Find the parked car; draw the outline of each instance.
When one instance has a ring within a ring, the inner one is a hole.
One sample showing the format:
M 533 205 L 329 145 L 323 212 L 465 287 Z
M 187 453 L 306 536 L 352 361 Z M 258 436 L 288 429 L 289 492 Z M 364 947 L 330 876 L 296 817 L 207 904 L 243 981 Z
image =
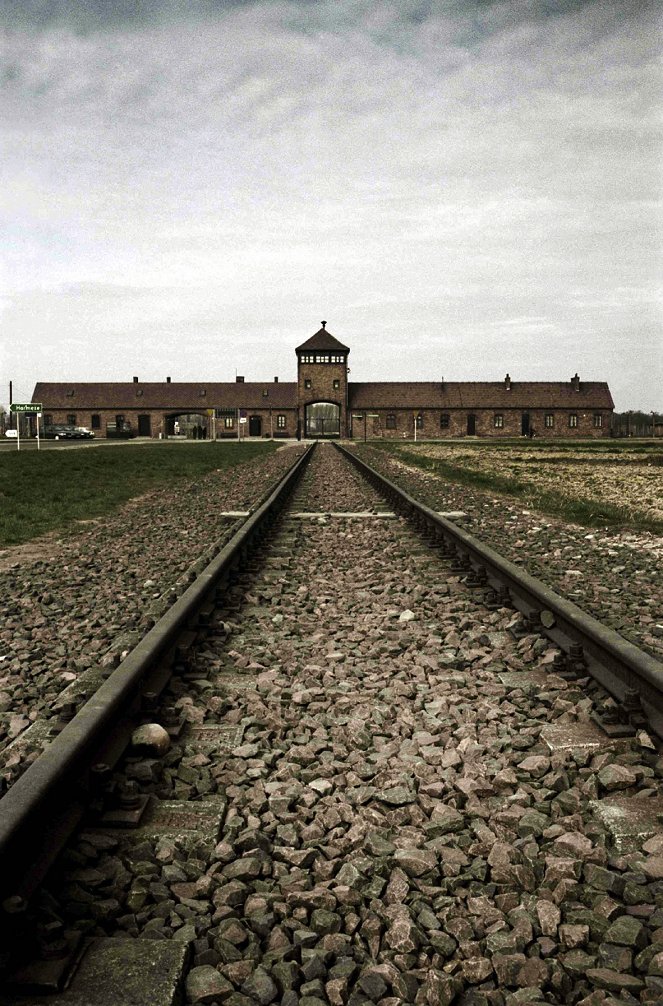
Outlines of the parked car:
M 60 440 L 67 439 L 91 439 L 96 435 L 85 427 L 77 427 L 64 424 L 55 424 L 44 427 L 44 438 Z
M 18 436 L 18 431 L 14 429 L 9 429 L 5 431 L 5 437 L 10 438 L 16 439 Z

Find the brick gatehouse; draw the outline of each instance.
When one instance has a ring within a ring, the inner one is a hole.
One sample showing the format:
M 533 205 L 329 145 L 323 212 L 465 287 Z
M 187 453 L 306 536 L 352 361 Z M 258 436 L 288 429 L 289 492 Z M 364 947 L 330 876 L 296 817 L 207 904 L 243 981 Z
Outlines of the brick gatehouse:
M 416 436 L 425 439 L 464 437 L 511 437 L 532 435 L 551 437 L 599 437 L 609 435 L 614 404 L 606 382 L 582 382 L 577 374 L 568 381 L 535 382 L 512 380 L 509 375 L 496 382 L 348 382 L 349 348 L 329 333 L 323 320 L 321 329 L 297 348 L 297 382 L 248 382 L 239 376 L 234 383 L 201 382 L 142 382 L 135 376 L 131 382 L 37 383 L 32 400 L 42 403 L 45 425 L 61 423 L 89 427 L 98 437 L 114 436 L 235 438 L 239 437 L 334 437 L 404 439 Z

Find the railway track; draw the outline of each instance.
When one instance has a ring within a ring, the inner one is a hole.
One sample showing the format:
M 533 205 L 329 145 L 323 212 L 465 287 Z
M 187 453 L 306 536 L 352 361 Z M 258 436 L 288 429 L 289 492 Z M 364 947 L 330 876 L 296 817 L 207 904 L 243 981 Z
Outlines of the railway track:
M 254 1003 L 422 1003 L 599 1002 L 659 1002 L 663 996 L 662 828 L 659 665 L 485 548 L 446 518 L 422 507 L 327 444 L 305 458 L 213 563 L 0 801 L 5 1002 L 36 1002 L 34 989 L 48 989 L 64 1004 L 209 1002 Z

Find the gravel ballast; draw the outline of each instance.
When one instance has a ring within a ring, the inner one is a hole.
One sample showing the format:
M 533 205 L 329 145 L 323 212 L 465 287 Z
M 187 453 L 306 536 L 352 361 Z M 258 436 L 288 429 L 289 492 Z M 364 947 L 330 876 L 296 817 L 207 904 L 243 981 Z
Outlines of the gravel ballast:
M 660 1003 L 663 998 L 663 832 L 618 851 L 597 808 L 616 798 L 661 799 L 663 771 L 657 744 L 645 733 L 619 743 L 586 743 L 588 720 L 603 692 L 589 680 L 566 681 L 551 672 L 556 647 L 534 632 L 516 640 L 509 630 L 520 618 L 509 608 L 489 612 L 401 518 L 383 519 L 384 504 L 330 446 L 321 446 L 272 539 L 236 583 L 181 680 L 174 681 L 166 700 L 189 724 L 160 757 L 137 749 L 124 765 L 120 780 L 159 799 L 203 807 L 216 801 L 227 805 L 220 835 L 138 832 L 130 837 L 88 828 L 72 846 L 51 899 L 69 925 L 93 934 L 191 942 L 194 962 L 186 983 L 187 1003 L 270 1004 L 423 1004 L 501 1006 L 540 1002 L 573 1004 Z M 567 747 L 551 742 L 553 728 L 572 737 Z
M 96 669 L 106 673 L 143 635 L 189 582 L 191 572 L 210 560 L 235 531 L 242 518 L 220 516 L 227 511 L 245 511 L 254 505 L 293 463 L 303 447 L 286 448 L 257 461 L 210 474 L 196 481 L 153 492 L 126 505 L 116 514 L 94 522 L 81 534 L 61 539 L 55 537 L 1 552 L 0 590 L 4 596 L 0 644 L 0 751 L 36 721 L 58 714 L 58 697 L 84 674 Z M 3 767 L 3 774 L 12 781 L 25 765 L 25 752 L 15 752 Z
M 403 463 L 379 450 L 355 445 L 354 450 L 370 465 L 436 511 L 462 511 L 468 514 L 462 525 L 487 544 L 659 659 L 663 659 L 663 538 L 654 534 L 581 527 L 538 513 L 507 497 L 499 497 L 487 491 L 455 484 L 433 474 Z

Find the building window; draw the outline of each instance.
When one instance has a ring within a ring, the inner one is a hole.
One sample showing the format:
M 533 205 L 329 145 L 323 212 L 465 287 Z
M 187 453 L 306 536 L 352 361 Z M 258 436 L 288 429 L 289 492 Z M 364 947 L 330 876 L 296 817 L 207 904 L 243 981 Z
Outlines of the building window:
M 503 414 L 494 414 L 494 427 L 501 429 L 504 425 Z
M 305 379 L 304 384 L 305 389 L 311 389 L 311 380 L 309 379 Z
M 269 390 L 267 389 L 263 389 L 262 393 L 263 397 L 268 397 L 269 394 Z
M 68 414 L 66 418 L 66 421 L 67 425 L 74 426 L 76 425 L 76 414 Z
M 286 425 L 286 415 L 277 415 L 277 429 L 285 429 Z
M 576 428 L 578 425 L 578 415 L 572 412 L 569 416 L 568 424 L 570 428 Z
M 306 354 L 302 354 L 301 359 L 300 357 L 301 363 L 313 363 L 314 361 L 314 356 L 312 355 Z
M 44 425 L 47 426 L 52 425 L 53 422 L 51 414 L 44 414 Z
M 137 389 L 136 392 L 136 396 L 138 397 L 142 397 L 143 395 L 143 389 Z
M 545 414 L 544 422 L 545 428 L 549 429 L 554 427 L 554 414 Z
M 336 354 L 332 354 L 330 358 L 331 363 L 343 363 L 345 358 L 341 355 Z
M 199 397 L 206 397 L 206 389 L 201 389 L 199 392 Z
M 421 430 L 419 429 L 423 429 L 423 417 L 422 413 L 418 413 L 416 416 L 416 429 Z
M 443 430 L 449 428 L 450 422 L 450 418 L 449 414 L 442 413 L 440 417 L 440 426 Z
M 594 428 L 601 428 L 603 424 L 603 418 L 602 414 L 596 413 L 593 416 L 593 424 Z
M 91 427 L 93 430 L 97 429 L 101 429 L 101 418 L 99 414 L 91 414 Z
M 329 356 L 326 354 L 316 354 L 315 359 L 315 363 L 325 364 L 329 362 Z
M 121 431 L 124 427 L 125 418 L 124 415 L 115 415 L 115 420 L 116 428 Z
M 339 390 L 340 388 L 340 380 L 336 379 L 333 382 L 333 386 L 334 390 Z
M 396 414 L 388 414 L 386 417 L 386 429 L 396 429 Z
M 224 429 L 234 429 L 234 417 L 230 416 L 224 416 Z

